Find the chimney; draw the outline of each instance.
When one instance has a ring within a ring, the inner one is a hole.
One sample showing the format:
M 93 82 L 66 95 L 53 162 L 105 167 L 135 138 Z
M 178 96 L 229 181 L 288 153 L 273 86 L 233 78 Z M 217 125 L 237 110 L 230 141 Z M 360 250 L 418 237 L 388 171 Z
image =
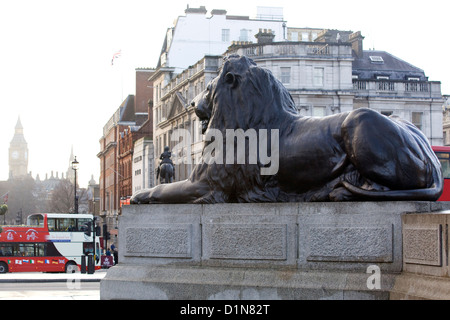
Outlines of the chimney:
M 256 39 L 258 44 L 263 44 L 272 43 L 275 36 L 271 29 L 259 29 L 259 31 L 255 36 Z
M 211 12 L 211 14 L 212 16 L 217 15 L 226 15 L 227 13 L 227 11 L 226 10 L 218 9 L 213 9 Z
M 200 6 L 200 8 L 190 8 L 188 4 L 187 9 L 185 9 L 185 13 L 188 14 L 188 13 L 195 14 L 206 14 L 207 12 L 206 7 L 204 6 Z
M 349 36 L 349 41 L 352 45 L 352 50 L 354 51 L 358 58 L 361 58 L 363 53 L 363 41 L 364 37 L 362 36 L 360 31 L 356 31 L 358 32 L 355 32 Z

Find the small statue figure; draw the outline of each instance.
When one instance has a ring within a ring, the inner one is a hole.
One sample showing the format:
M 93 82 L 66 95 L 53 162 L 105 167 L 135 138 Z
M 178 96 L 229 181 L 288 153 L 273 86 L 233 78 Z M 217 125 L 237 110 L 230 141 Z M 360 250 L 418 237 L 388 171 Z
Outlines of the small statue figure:
M 171 153 L 168 146 L 165 146 L 164 151 L 160 156 L 160 163 L 157 169 L 157 179 L 160 178 L 160 182 L 161 184 L 165 183 L 169 183 L 173 182 L 173 178 L 175 177 L 174 172 L 174 166 L 173 161 L 169 158 L 171 158 Z

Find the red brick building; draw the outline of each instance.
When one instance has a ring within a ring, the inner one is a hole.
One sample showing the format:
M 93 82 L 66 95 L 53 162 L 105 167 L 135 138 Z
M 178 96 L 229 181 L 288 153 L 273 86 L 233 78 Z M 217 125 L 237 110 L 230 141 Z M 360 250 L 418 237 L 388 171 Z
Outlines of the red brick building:
M 117 226 L 117 217 L 120 212 L 120 198 L 126 198 L 132 195 L 132 158 L 134 141 L 144 136 L 152 136 L 152 126 L 147 125 L 152 118 L 152 103 L 151 103 L 153 92 L 152 83 L 148 81 L 149 77 L 154 73 L 154 69 L 136 69 L 136 95 L 129 95 L 122 103 L 103 128 L 103 135 L 100 140 L 100 152 L 96 155 L 100 160 L 100 215 L 103 219 L 102 223 L 106 223 L 112 235 L 114 235 L 114 231 Z

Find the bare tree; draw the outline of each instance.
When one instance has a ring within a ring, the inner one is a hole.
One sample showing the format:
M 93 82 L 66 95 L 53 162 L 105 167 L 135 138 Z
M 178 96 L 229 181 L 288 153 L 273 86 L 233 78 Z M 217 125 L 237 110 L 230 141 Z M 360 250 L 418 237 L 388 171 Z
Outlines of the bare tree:
M 50 202 L 48 206 L 48 211 L 56 213 L 74 213 L 74 186 L 69 180 L 65 179 L 60 181 L 56 188 L 54 189 L 52 193 Z M 87 190 L 83 189 L 77 189 L 77 195 L 78 199 L 82 199 Z
M 74 204 L 74 188 L 72 183 L 68 180 L 61 180 L 57 187 L 53 190 L 48 208 L 49 212 L 62 213 L 69 213 L 73 212 Z

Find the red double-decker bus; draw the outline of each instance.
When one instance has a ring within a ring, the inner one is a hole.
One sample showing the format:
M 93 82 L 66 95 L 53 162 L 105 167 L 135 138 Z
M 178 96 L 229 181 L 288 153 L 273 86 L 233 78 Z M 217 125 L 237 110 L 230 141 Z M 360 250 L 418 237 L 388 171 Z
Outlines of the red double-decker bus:
M 434 151 L 438 158 L 441 164 L 442 171 L 444 179 L 444 189 L 442 194 L 438 200 L 439 201 L 450 201 L 450 147 L 446 146 L 432 146 L 433 151 Z
M 0 235 L 0 273 L 13 272 L 64 272 L 73 271 L 81 265 L 82 256 L 94 255 L 95 269 L 100 269 L 100 246 L 99 237 L 96 237 L 93 216 L 88 214 L 49 214 L 33 214 L 27 217 L 27 226 L 3 226 Z

